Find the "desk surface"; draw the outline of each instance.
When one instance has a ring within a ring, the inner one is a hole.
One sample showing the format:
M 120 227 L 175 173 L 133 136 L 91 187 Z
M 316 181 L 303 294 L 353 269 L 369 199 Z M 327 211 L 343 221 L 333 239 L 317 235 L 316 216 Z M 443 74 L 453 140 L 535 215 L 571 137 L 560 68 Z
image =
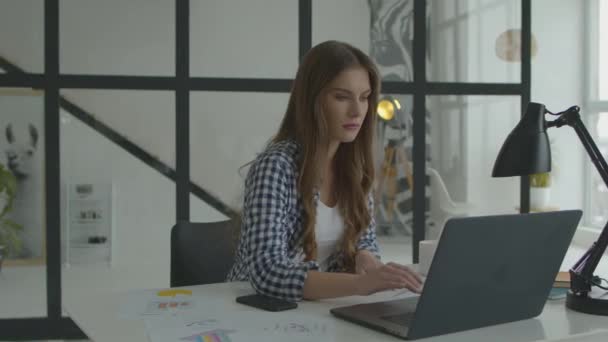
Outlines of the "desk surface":
M 492 341 L 534 341 L 559 338 L 593 331 L 608 327 L 608 317 L 586 315 L 565 309 L 564 300 L 548 301 L 542 314 L 538 318 L 429 338 L 424 341 L 487 341 L 490 336 Z M 143 321 L 121 319 L 118 314 L 125 298 L 123 294 L 117 292 L 110 294 L 93 294 L 86 297 L 77 298 L 73 296 L 66 301 L 66 308 L 70 315 L 89 337 L 95 341 L 148 341 Z M 305 301 L 300 303 L 296 312 L 310 314 L 331 321 L 334 327 L 334 341 L 398 341 L 395 337 L 371 330 L 333 317 L 329 312 L 330 308 L 341 306 L 389 299 L 395 293 L 383 293 L 365 297 L 355 296 L 336 299 L 312 302 Z M 261 314 L 271 315 L 277 313 L 269 313 L 235 303 L 235 297 L 253 292 L 248 283 L 239 282 L 187 287 L 193 291 L 193 297 L 201 301 L 209 300 L 226 313 L 252 311 Z M 584 341 L 605 341 L 606 335 L 602 337 L 592 338 Z M 293 311 L 282 313 L 286 315 Z
M 168 271 L 158 265 L 131 265 L 109 269 L 105 267 L 76 267 L 63 270 L 63 298 L 64 308 L 82 329 L 95 341 L 147 341 L 143 322 L 122 320 L 117 317 L 121 304 L 119 295 L 127 290 L 164 287 L 168 285 Z M 496 341 L 531 341 L 544 338 L 553 339 L 596 329 L 608 327 L 608 318 L 586 315 L 566 310 L 562 300 L 547 303 L 544 312 L 536 319 L 437 337 L 429 340 L 470 341 L 486 341 L 489 333 Z M 6 311 L 1 317 L 18 317 L 41 316 L 46 312 L 45 283 L 45 267 L 17 267 L 3 269 L 0 276 L 0 311 Z M 357 303 L 381 300 L 381 296 L 351 297 L 320 302 L 305 302 L 300 305 L 300 312 L 312 313 L 332 320 L 336 327 L 336 341 L 346 340 L 355 341 L 366 339 L 396 341 L 397 339 L 335 318 L 329 314 L 329 308 Z M 249 284 L 233 283 L 194 287 L 195 295 L 205 298 L 223 298 L 226 310 L 246 310 L 249 309 L 233 302 L 237 295 L 250 292 Z M 406 253 L 402 253 L 403 243 L 383 246 L 383 260 L 395 260 L 402 263 L 407 263 Z M 572 246 L 565 258 L 561 270 L 567 270 L 585 250 Z M 595 273 L 605 276 L 608 272 L 608 257 L 604 257 Z

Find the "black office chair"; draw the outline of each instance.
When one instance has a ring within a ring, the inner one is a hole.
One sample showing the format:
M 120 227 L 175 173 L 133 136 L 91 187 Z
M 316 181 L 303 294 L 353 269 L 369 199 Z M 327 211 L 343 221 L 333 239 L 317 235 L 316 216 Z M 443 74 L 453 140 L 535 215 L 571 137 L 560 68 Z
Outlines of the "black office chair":
M 180 222 L 173 227 L 171 233 L 171 257 L 170 280 L 171 287 L 187 286 L 223 282 L 233 264 L 236 246 L 235 221 L 229 220 L 216 222 L 202 223 Z

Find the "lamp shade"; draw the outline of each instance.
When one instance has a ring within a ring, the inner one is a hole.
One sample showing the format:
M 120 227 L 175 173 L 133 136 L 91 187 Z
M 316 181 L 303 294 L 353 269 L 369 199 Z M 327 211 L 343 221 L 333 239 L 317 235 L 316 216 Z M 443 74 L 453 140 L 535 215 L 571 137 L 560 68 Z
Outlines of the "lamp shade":
M 533 174 L 547 172 L 551 170 L 551 154 L 544 116 L 546 112 L 544 105 L 532 102 L 528 104 L 525 115 L 509 135 L 505 141 L 501 149 L 495 162 L 492 174 L 493 177 L 506 177 Z
M 396 99 L 390 96 L 385 96 L 378 102 L 377 109 L 377 113 L 380 118 L 385 121 L 390 121 L 394 118 L 397 111 L 401 110 L 401 106 L 400 102 Z

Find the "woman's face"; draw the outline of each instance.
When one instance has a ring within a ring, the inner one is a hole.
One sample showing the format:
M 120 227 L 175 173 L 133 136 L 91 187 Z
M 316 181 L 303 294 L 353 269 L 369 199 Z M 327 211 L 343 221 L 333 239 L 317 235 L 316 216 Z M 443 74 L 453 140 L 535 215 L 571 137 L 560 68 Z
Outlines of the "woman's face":
M 362 125 L 368 110 L 369 103 L 368 100 L 372 90 L 371 90 L 368 72 L 364 68 L 357 66 L 345 70 L 329 83 L 323 96 L 323 110 L 328 124 L 329 138 L 331 142 L 352 142 L 356 137 Z

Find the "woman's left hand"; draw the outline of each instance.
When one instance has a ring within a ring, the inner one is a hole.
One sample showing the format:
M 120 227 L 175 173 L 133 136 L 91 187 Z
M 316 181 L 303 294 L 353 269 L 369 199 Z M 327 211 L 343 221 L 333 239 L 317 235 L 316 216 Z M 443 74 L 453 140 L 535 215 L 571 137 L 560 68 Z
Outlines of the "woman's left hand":
M 370 252 L 366 250 L 361 250 L 357 252 L 355 259 L 356 273 L 359 274 L 366 274 L 369 270 L 377 268 L 383 265 L 383 264 L 375 255 Z

